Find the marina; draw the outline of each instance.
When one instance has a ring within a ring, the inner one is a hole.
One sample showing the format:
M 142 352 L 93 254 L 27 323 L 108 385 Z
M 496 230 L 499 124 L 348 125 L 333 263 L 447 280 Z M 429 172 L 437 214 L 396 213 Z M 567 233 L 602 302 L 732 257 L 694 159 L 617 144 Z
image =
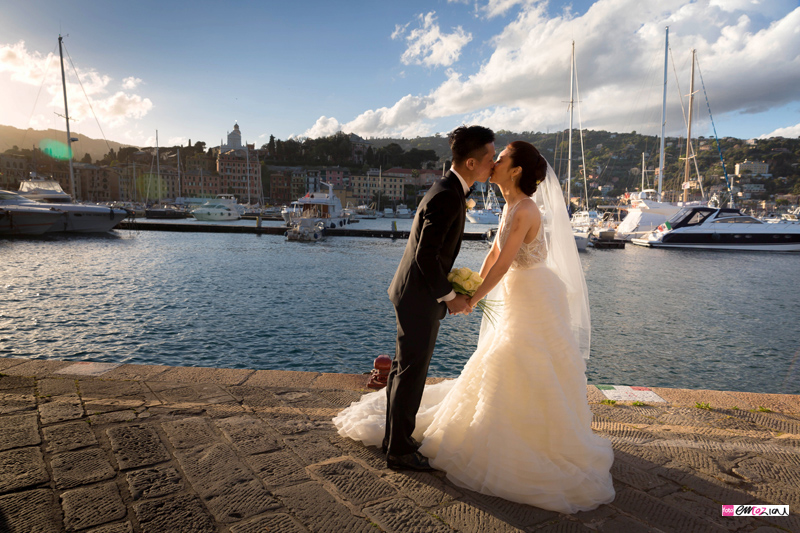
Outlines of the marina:
M 0 240 L 0 299 L 0 356 L 52 360 L 355 373 L 369 372 L 376 355 L 394 353 L 395 315 L 385 292 L 405 246 L 405 239 L 337 237 L 314 243 L 289 243 L 282 234 L 251 234 L 255 221 L 241 221 L 213 224 L 231 229 L 239 225 L 248 233 L 209 233 L 118 229 L 103 235 L 48 234 L 37 238 Z M 590 249 L 581 256 L 589 290 L 593 325 L 592 352 L 587 371 L 588 382 L 800 394 L 800 369 L 797 320 L 800 304 L 792 289 L 796 284 L 798 254 L 651 249 L 628 245 L 623 249 Z M 431 376 L 454 377 L 476 346 L 481 318 L 478 313 L 444 319 L 430 371 Z M 457 264 L 478 271 L 490 244 L 486 240 L 464 240 Z M 411 220 L 363 220 L 352 226 L 360 231 L 388 231 L 394 221 L 399 231 L 409 231 Z M 467 224 L 467 233 L 482 234 L 492 229 L 489 225 Z M 280 221 L 263 224 L 285 232 Z

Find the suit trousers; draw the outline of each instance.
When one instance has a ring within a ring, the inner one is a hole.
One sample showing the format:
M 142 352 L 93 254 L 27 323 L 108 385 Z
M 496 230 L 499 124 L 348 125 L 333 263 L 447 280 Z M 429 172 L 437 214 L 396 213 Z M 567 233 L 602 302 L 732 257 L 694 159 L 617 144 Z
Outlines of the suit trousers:
M 386 431 L 383 443 L 384 450 L 393 455 L 403 455 L 415 452 L 417 447 L 411 437 L 415 428 L 416 417 L 421 401 L 429 365 L 435 345 L 440 325 L 440 320 L 446 315 L 446 304 L 440 303 L 425 309 L 425 306 L 405 306 L 401 304 L 395 306 L 397 325 L 396 353 L 391 366 L 386 389 L 387 394 Z

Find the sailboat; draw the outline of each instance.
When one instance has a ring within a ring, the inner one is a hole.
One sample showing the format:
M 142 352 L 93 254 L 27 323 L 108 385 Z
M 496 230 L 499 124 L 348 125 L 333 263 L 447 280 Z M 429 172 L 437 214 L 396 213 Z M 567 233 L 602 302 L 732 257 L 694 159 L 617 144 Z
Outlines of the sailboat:
M 662 201 L 662 187 L 664 171 L 664 163 L 666 112 L 666 104 L 669 43 L 669 30 L 667 26 L 665 36 L 665 47 L 664 76 L 662 96 L 662 114 L 659 160 L 658 190 L 644 189 L 644 181 L 640 192 L 630 197 L 630 207 L 626 216 L 616 230 L 616 238 L 628 241 L 651 232 L 679 211 L 680 207 Z M 687 138 L 690 145 L 691 135 Z M 689 123 L 691 128 L 691 119 Z
M 567 166 L 567 181 L 566 201 L 569 209 L 571 198 L 572 160 L 572 138 L 573 122 L 574 100 L 574 93 L 573 84 L 576 78 L 575 69 L 575 58 L 574 41 L 572 41 L 572 48 L 570 82 L 569 119 L 568 153 Z M 582 228 L 573 228 L 573 234 L 578 251 L 585 251 L 588 244 L 590 235 L 589 231 Z M 584 182 L 585 180 L 585 162 L 584 164 Z M 587 196 L 587 206 L 588 204 L 588 194 Z
M 68 198 L 58 195 L 46 203 L 38 202 L 21 194 L 17 194 L 10 191 L 3 191 L 1 204 L 9 209 L 16 209 L 11 206 L 21 206 L 27 208 L 42 207 L 61 214 L 46 230 L 47 233 L 60 232 L 77 232 L 86 233 L 107 232 L 128 216 L 127 210 L 93 205 L 86 205 L 71 203 Z M 59 35 L 58 41 L 61 63 L 62 85 L 64 98 L 70 180 L 71 190 L 74 197 L 76 192 L 71 146 L 73 139 L 71 135 L 69 118 L 62 45 L 63 38 Z M 29 187 L 31 183 L 36 183 L 35 179 L 22 186 L 20 192 L 34 192 L 35 187 Z M 39 185 L 53 180 L 39 179 Z M 50 192 L 59 193 L 54 187 Z

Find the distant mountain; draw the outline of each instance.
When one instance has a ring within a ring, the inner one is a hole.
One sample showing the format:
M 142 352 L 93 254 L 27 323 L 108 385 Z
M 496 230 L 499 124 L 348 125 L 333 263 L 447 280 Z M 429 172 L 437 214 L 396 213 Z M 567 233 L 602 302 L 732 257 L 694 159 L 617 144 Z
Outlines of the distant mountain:
M 39 147 L 40 140 L 51 139 L 66 143 L 66 132 L 53 129 L 41 130 L 30 129 L 26 130 L 0 124 L 0 154 L 16 145 L 21 149 Z M 129 146 L 118 142 L 93 139 L 73 132 L 73 137 L 79 138 L 78 142 L 73 143 L 73 151 L 78 161 L 88 152 L 94 160 L 102 159 L 109 151 L 109 147 L 117 151 L 122 147 Z

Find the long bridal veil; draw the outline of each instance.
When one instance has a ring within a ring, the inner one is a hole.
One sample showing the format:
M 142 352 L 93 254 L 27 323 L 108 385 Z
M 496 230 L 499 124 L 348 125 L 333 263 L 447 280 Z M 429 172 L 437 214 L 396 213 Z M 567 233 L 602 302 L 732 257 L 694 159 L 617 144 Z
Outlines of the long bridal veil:
M 591 336 L 591 329 L 588 293 L 582 266 L 578 253 L 560 184 L 551 166 L 548 164 L 546 179 L 541 183 L 532 197 L 542 214 L 543 230 L 547 247 L 547 266 L 557 274 L 565 286 L 570 315 L 571 329 L 576 342 L 584 359 L 589 359 Z M 492 322 L 483 317 L 478 347 L 481 348 L 484 343 L 490 343 L 494 336 L 495 331 Z M 498 300 L 502 298 L 499 283 L 486 297 L 490 300 Z

